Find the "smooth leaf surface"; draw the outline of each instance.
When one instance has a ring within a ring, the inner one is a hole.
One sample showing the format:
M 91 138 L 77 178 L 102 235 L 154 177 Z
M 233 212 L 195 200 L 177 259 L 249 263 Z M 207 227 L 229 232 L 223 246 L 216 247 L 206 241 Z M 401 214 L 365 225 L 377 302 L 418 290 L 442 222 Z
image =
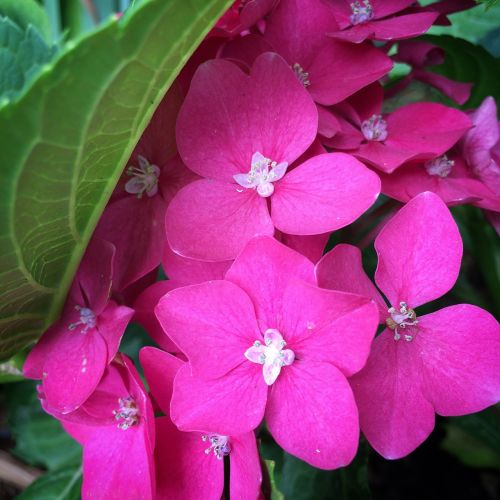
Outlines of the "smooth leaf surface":
M 99 217 L 135 145 L 156 107 L 182 66 L 223 11 L 231 2 L 227 0 L 149 0 L 128 11 L 120 20 L 110 20 L 101 28 L 78 43 L 70 42 L 57 60 L 41 73 L 24 95 L 0 109 L 0 149 L 2 156 L 0 175 L 0 357 L 4 358 L 37 338 L 58 315 L 77 266 Z

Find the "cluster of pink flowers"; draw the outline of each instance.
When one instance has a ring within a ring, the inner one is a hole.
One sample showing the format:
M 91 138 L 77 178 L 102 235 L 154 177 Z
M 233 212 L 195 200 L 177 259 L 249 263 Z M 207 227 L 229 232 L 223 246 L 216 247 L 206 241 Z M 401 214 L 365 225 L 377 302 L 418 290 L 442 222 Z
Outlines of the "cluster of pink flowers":
M 460 104 L 466 101 L 471 87 L 428 72 L 425 67 L 443 61 L 443 51 L 426 42 L 408 39 L 426 32 L 433 23 L 446 23 L 446 14 L 469 5 L 465 1 L 444 1 L 425 8 L 412 0 L 238 0 L 219 22 L 188 63 L 160 105 L 140 141 L 100 221 L 75 278 L 61 319 L 44 334 L 25 362 L 24 375 L 40 381 L 39 396 L 45 410 L 63 423 L 66 430 L 83 445 L 83 498 L 220 498 L 228 469 L 230 498 L 255 499 L 260 495 L 262 472 L 255 432 L 264 424 L 282 449 L 322 470 L 347 466 L 356 454 L 360 429 L 376 451 L 390 459 L 406 456 L 426 439 L 434 427 L 435 414 L 453 416 L 479 411 L 500 400 L 500 326 L 487 311 L 462 303 L 423 316 L 415 309 L 448 293 L 458 278 L 462 255 L 462 239 L 447 205 L 468 203 L 500 213 L 500 140 L 494 100 L 488 97 L 478 109 L 465 112 L 433 102 L 412 103 L 385 114 L 383 102 L 416 78 L 436 87 Z M 371 208 L 381 193 L 403 204 L 372 232 L 379 263 L 372 283 L 362 268 L 359 248 L 341 243 L 323 256 L 330 233 L 354 222 Z M 119 352 L 120 340 L 129 321 L 141 323 L 159 347 L 144 347 L 139 354 L 149 393 L 130 359 Z M 381 84 L 395 60 L 409 63 L 413 70 L 395 87 L 385 90 Z M 169 279 L 156 281 L 160 263 Z M 376 336 L 379 323 L 386 327 Z

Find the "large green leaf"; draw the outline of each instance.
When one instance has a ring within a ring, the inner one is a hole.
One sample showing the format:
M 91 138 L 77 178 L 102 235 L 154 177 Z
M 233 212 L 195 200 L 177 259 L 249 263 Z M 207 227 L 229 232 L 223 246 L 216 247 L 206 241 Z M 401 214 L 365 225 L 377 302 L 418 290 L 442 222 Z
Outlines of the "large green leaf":
M 101 28 L 78 43 L 70 42 L 57 60 L 38 76 L 29 90 L 17 101 L 0 107 L 0 147 L 2 162 L 0 172 L 0 356 L 5 357 L 34 340 L 57 317 L 78 264 L 99 217 L 131 152 L 156 107 L 182 66 L 214 22 L 231 2 L 227 0 L 152 0 L 142 2 L 119 20 L 110 20 Z

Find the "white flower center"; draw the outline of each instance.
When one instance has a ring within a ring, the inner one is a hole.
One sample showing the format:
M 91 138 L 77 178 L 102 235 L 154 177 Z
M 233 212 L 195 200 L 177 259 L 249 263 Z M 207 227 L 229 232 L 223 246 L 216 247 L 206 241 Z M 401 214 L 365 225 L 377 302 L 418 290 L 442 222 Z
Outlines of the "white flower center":
M 80 317 L 79 321 L 70 324 L 68 327 L 69 330 L 75 330 L 79 325 L 83 326 L 81 333 L 86 333 L 90 329 L 96 327 L 96 316 L 94 312 L 90 309 L 85 307 L 76 306 L 74 308 L 80 312 Z
M 134 400 L 130 395 L 125 398 L 121 398 L 118 400 L 119 404 L 119 409 L 113 411 L 116 420 L 119 421 L 117 427 L 123 430 L 126 430 L 132 426 L 136 425 L 139 420 L 139 411 L 136 404 Z
M 390 329 L 394 330 L 394 340 L 399 341 L 401 337 L 401 335 L 398 330 L 416 326 L 418 323 L 417 317 L 415 311 L 411 308 L 409 308 L 405 302 L 400 302 L 400 307 L 398 311 L 393 307 L 389 308 L 387 312 L 391 315 L 386 320 L 386 324 Z M 415 335 L 408 334 L 404 334 L 404 339 L 408 342 L 412 341 Z
M 373 8 L 369 0 L 365 0 L 362 2 L 356 1 L 350 4 L 351 9 L 352 13 L 350 17 L 350 21 L 352 25 L 364 23 L 370 20 L 374 17 L 374 13 Z
M 387 138 L 388 134 L 387 127 L 387 123 L 382 117 L 382 115 L 377 115 L 373 114 L 369 119 L 364 121 L 361 126 L 361 130 L 366 140 L 373 141 L 383 141 Z
M 294 63 L 292 67 L 292 68 L 296 75 L 298 79 L 302 84 L 305 88 L 311 85 L 311 83 L 309 79 L 309 72 L 307 72 L 303 69 L 301 65 L 297 63 Z
M 264 335 L 264 344 L 257 340 L 244 354 L 249 361 L 263 365 L 263 376 L 266 384 L 270 386 L 275 382 L 279 375 L 282 367 L 291 365 L 294 361 L 295 357 L 293 350 L 285 349 L 286 343 L 278 330 L 272 329 L 267 329 Z
M 140 155 L 138 157 L 139 167 L 129 166 L 126 171 L 128 175 L 132 177 L 125 185 L 125 191 L 128 193 L 137 195 L 138 198 L 142 198 L 144 192 L 149 197 L 156 195 L 158 191 L 158 179 L 160 174 L 160 170 L 158 166 L 150 164 L 147 159 Z
M 288 166 L 288 162 L 282 162 L 278 164 L 270 159 L 263 156 L 259 151 L 253 154 L 251 162 L 251 168 L 248 174 L 239 173 L 233 176 L 234 180 L 241 186 L 248 189 L 256 189 L 258 193 L 261 197 L 268 197 L 272 195 L 274 191 L 273 183 L 282 178 L 285 174 Z
M 205 452 L 208 456 L 212 451 L 218 460 L 222 460 L 226 456 L 230 454 L 231 448 L 228 435 L 226 436 L 215 434 L 202 435 L 202 440 L 210 443 L 210 445 L 206 450 L 205 448 Z
M 446 178 L 451 172 L 454 165 L 454 160 L 449 160 L 446 154 L 432 160 L 427 161 L 424 166 L 428 174 L 432 176 L 437 176 L 442 178 Z

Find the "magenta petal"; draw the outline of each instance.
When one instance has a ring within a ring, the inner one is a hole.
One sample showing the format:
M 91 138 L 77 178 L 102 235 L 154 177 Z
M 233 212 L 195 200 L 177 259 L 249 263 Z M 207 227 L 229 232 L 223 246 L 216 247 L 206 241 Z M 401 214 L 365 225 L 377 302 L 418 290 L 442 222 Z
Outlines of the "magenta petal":
M 61 333 L 71 321 L 68 315 L 64 314 L 60 322 L 58 322 L 51 326 L 41 337 L 33 348 L 29 353 L 23 365 L 23 375 L 27 378 L 38 380 L 43 379 L 43 368 L 45 363 L 50 356 L 53 350 L 57 349 L 58 343 Z M 68 319 L 67 323 L 64 323 L 65 319 Z M 68 314 L 71 314 L 71 309 Z
M 382 296 L 373 283 L 366 274 L 362 266 L 361 251 L 357 247 L 346 244 L 338 244 L 329 252 L 323 256 L 316 266 L 316 273 L 318 281 L 318 285 L 323 288 L 347 292 L 370 298 L 376 303 L 379 311 L 379 319 L 380 323 L 384 323 L 387 316 L 387 306 Z
M 373 448 L 385 458 L 394 459 L 404 457 L 418 447 L 429 435 L 434 427 L 434 411 L 432 406 L 424 396 L 421 389 L 421 365 L 418 355 L 418 347 L 414 342 L 394 341 L 394 331 L 387 329 L 374 340 L 371 353 L 366 366 L 362 371 L 350 379 L 359 412 L 361 430 Z
M 172 396 L 173 388 L 173 384 L 175 376 L 184 363 L 179 359 L 159 349 L 151 347 L 143 347 L 140 352 L 140 361 L 144 371 L 151 392 L 163 413 L 169 416 L 170 410 L 170 403 Z
M 156 308 L 156 314 L 163 328 L 189 359 L 193 375 L 203 378 L 219 378 L 245 361 L 244 353 L 252 345 L 255 340 L 262 339 L 257 323 L 253 306 L 247 294 L 239 287 L 228 281 L 219 280 L 180 288 L 172 291 L 160 300 Z
M 63 413 L 68 413 L 79 407 L 92 393 L 98 384 L 107 364 L 108 353 L 105 341 L 96 329 L 92 329 L 84 333 L 79 330 L 64 332 L 58 339 L 57 348 L 53 350 L 44 365 L 44 373 L 43 384 L 46 398 L 50 406 Z
M 134 321 L 143 326 L 155 342 L 163 349 L 169 352 L 177 352 L 180 350 L 167 335 L 163 329 L 156 316 L 154 310 L 160 299 L 167 293 L 179 286 L 179 283 L 169 280 L 163 280 L 155 283 L 144 290 L 135 301 L 134 306 L 135 312 Z
M 374 280 L 392 306 L 398 307 L 400 302 L 406 302 L 409 307 L 413 308 L 440 297 L 450 290 L 458 277 L 462 255 L 462 241 L 457 226 L 444 202 L 436 195 L 428 191 L 415 197 L 400 210 L 384 227 L 375 240 L 375 248 L 379 258 Z
M 246 362 L 219 379 L 205 381 L 191 375 L 189 364 L 185 364 L 179 371 L 174 382 L 174 391 L 171 406 L 171 418 L 180 430 L 196 430 L 201 432 L 207 429 L 222 435 L 234 435 L 246 433 L 256 428 L 260 423 L 263 417 L 267 398 L 267 387 L 263 379 L 261 366 Z
M 204 260 L 229 260 L 234 258 L 242 249 L 249 239 L 258 234 L 273 235 L 274 229 L 265 200 L 252 189 L 240 188 L 237 184 L 233 184 L 203 179 L 190 184 L 178 192 L 168 207 L 165 219 L 168 241 L 174 252 L 187 257 Z
M 254 432 L 250 432 L 237 436 L 231 437 L 230 472 L 230 498 L 245 500 L 253 500 L 259 497 L 260 487 L 262 479 L 261 465 Z
M 146 435 L 142 426 L 131 427 L 124 431 L 114 426 L 97 429 L 90 440 L 85 444 L 83 459 L 84 464 L 82 494 L 83 499 L 95 498 L 96 492 L 102 498 L 138 498 L 146 500 L 154 498 L 154 466 L 152 454 Z
M 330 234 L 326 233 L 315 235 L 302 236 L 298 235 L 292 235 L 281 233 L 278 239 L 284 244 L 308 258 L 311 262 L 316 263 L 321 259 L 324 250 L 329 238 Z
M 111 289 L 111 283 L 113 275 L 113 264 L 115 253 L 115 248 L 113 244 L 108 241 L 93 237 L 88 246 L 81 262 L 69 293 L 69 298 L 67 302 L 72 304 L 70 307 L 77 305 L 91 308 L 96 315 L 100 314 L 106 305 Z
M 381 51 L 370 45 L 355 45 L 329 39 L 329 43 L 325 43 L 317 52 L 312 62 L 307 68 L 309 75 L 310 85 L 308 89 L 313 99 L 320 104 L 327 105 L 336 104 L 359 90 L 376 81 L 389 72 L 393 65 L 391 59 Z M 332 68 L 339 68 L 333 71 Z
M 297 282 L 288 287 L 283 298 L 283 316 L 279 327 L 285 340 L 298 359 L 312 363 L 316 361 L 330 362 L 342 371 L 346 377 L 358 371 L 364 366 L 369 353 L 371 342 L 375 334 L 378 323 L 378 312 L 374 303 L 367 298 L 352 294 L 323 289 L 303 282 Z
M 419 12 L 385 19 L 370 23 L 373 29 L 373 35 L 370 36 L 371 39 L 380 40 L 400 40 L 417 36 L 426 32 L 432 25 L 434 21 L 438 16 L 438 12 Z
M 164 250 L 162 262 L 163 268 L 170 281 L 173 280 L 177 283 L 183 285 L 195 284 L 210 280 L 223 279 L 225 273 L 232 263 L 232 260 L 222 261 L 203 261 L 182 256 L 177 254 L 172 251 L 168 244 L 166 244 Z
M 115 302 L 110 301 L 102 313 L 98 316 L 98 331 L 106 343 L 108 356 L 108 363 L 110 363 L 118 351 L 119 346 L 123 335 L 128 324 L 134 314 L 134 310 L 125 306 L 118 306 Z
M 380 191 L 380 181 L 377 175 L 351 156 L 343 153 L 328 153 L 314 157 L 292 170 L 277 184 L 275 192 L 271 200 L 271 216 L 276 228 L 286 233 L 304 235 L 319 234 L 338 229 L 354 221 L 374 203 Z
M 472 305 L 462 304 L 445 308 L 431 314 L 419 317 L 418 332 L 418 349 L 422 358 L 423 392 L 432 404 L 438 414 L 446 416 L 460 415 L 477 412 L 500 401 L 500 326 L 493 316 L 484 310 Z
M 270 431 L 278 444 L 286 451 L 316 467 L 323 469 L 334 469 L 349 464 L 354 457 L 358 446 L 359 430 L 358 415 L 353 395 L 348 383 L 343 374 L 329 363 L 317 362 L 312 363 L 298 360 L 293 365 L 284 368 L 277 382 L 272 386 L 266 411 L 266 420 Z
M 155 451 L 155 461 L 158 472 L 157 477 L 157 495 L 158 499 L 206 500 L 220 500 L 223 491 L 224 481 L 224 463 L 212 454 L 208 455 L 203 451 L 208 447 L 202 440 L 202 434 L 195 432 L 181 432 L 173 425 L 168 417 L 156 418 L 157 439 Z
M 151 197 L 145 196 L 140 199 L 130 193 L 128 196 L 112 202 L 107 206 L 96 229 L 96 235 L 113 243 L 116 248 L 113 282 L 114 290 L 121 291 L 128 285 L 142 277 L 159 265 L 165 238 L 162 230 L 166 205 L 162 198 L 158 195 Z
M 287 63 L 277 54 L 265 53 L 256 59 L 249 77 L 234 64 L 223 60 L 213 60 L 201 65 L 193 78 L 189 92 L 183 105 L 177 123 L 177 137 L 179 152 L 187 166 L 202 176 L 231 182 L 233 174 L 246 173 L 250 170 L 252 154 L 259 152 L 279 163 L 285 161 L 290 164 L 302 154 L 313 141 L 317 133 L 318 119 L 314 103 Z
M 284 292 L 290 281 L 302 280 L 315 285 L 314 266 L 308 259 L 275 240 L 268 237 L 259 237 L 251 240 L 235 261 L 226 274 L 226 279 L 235 283 L 249 295 L 255 308 L 257 318 L 261 331 L 265 332 L 268 328 L 276 328 L 279 317 L 282 313 L 282 300 Z

